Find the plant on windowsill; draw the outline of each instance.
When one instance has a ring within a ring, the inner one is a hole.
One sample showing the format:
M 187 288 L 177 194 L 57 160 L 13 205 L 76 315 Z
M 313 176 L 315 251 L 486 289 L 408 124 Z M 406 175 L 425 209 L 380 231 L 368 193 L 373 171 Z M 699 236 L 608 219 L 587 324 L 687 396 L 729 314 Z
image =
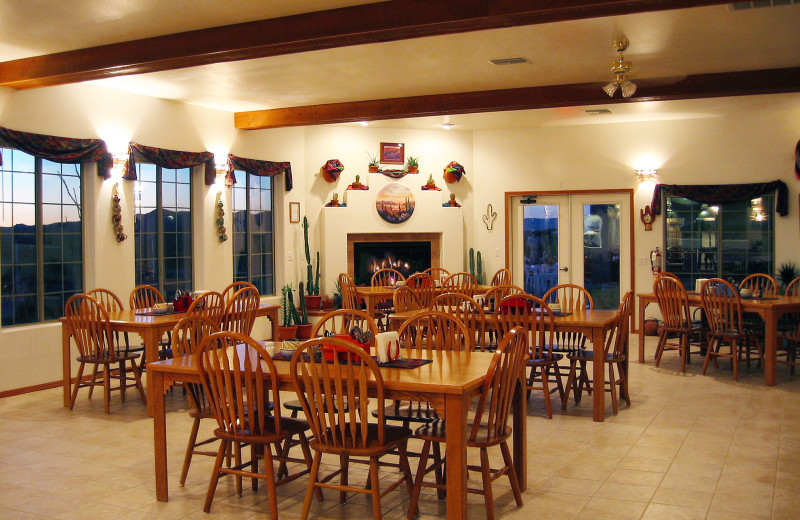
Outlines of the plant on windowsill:
M 318 310 L 320 307 L 321 296 L 319 294 L 320 272 L 320 254 L 317 250 L 316 257 L 316 267 L 315 276 L 312 277 L 312 268 L 308 233 L 309 225 L 306 215 L 303 219 L 304 240 L 305 256 L 307 264 L 307 286 L 308 293 L 304 299 L 304 303 L 307 308 L 313 310 Z
M 296 338 L 297 328 L 294 320 L 294 316 L 297 312 L 294 303 L 292 289 L 290 283 L 282 287 L 281 320 L 282 325 L 278 327 L 278 338 L 282 341 Z

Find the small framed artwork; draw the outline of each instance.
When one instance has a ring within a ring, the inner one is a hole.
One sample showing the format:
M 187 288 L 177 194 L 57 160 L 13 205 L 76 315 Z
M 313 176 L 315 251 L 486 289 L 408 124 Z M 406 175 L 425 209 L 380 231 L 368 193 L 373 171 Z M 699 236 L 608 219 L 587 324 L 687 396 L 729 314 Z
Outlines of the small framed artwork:
M 300 223 L 300 202 L 289 202 L 289 213 L 290 223 Z
M 404 154 L 404 143 L 392 143 L 380 142 L 380 162 L 384 164 L 399 164 L 401 165 L 405 163 Z

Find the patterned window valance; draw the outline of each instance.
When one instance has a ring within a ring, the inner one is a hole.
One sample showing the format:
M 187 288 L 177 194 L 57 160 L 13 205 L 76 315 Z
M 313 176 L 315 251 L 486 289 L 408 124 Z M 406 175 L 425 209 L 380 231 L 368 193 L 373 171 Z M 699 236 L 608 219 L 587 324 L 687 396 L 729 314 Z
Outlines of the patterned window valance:
M 262 176 L 275 176 L 283 173 L 285 176 L 285 191 L 292 191 L 293 185 L 291 166 L 289 162 L 276 162 L 257 160 L 244 158 L 229 154 L 228 159 L 229 170 L 226 179 L 226 185 L 229 187 L 235 183 L 234 169 L 239 169 L 253 175 Z M 206 183 L 209 184 L 207 177 Z
M 661 214 L 661 194 L 666 191 L 673 195 L 687 198 L 698 203 L 713 204 L 721 204 L 749 200 L 777 190 L 775 210 L 780 216 L 786 216 L 788 212 L 788 203 L 789 195 L 787 185 L 782 181 L 778 180 L 773 182 L 761 183 L 718 185 L 682 185 L 656 184 L 651 205 L 654 214 Z
M 0 140 L 15 148 L 32 155 L 54 162 L 72 164 L 76 164 L 88 162 L 97 162 L 98 175 L 109 178 L 113 160 L 104 141 L 99 139 L 81 139 L 60 137 L 12 130 L 0 126 Z M 2 165 L 2 155 L 0 155 L 0 165 Z
M 166 168 L 182 168 L 196 166 L 205 163 L 205 175 L 207 180 L 209 174 L 213 177 L 215 173 L 214 156 L 212 152 L 187 152 L 170 150 L 146 146 L 131 142 L 129 145 L 129 156 L 124 177 L 126 180 L 136 180 L 135 157 L 137 155 L 156 165 Z

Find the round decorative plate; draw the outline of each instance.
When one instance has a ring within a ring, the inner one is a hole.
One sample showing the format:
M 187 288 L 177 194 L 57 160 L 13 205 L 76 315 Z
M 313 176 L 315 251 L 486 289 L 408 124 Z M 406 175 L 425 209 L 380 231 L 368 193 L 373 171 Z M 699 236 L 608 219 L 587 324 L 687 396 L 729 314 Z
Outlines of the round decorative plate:
M 390 223 L 401 223 L 409 219 L 413 213 L 415 208 L 415 202 L 414 197 L 408 187 L 398 183 L 393 183 L 387 185 L 377 193 L 376 208 L 379 215 L 386 221 Z

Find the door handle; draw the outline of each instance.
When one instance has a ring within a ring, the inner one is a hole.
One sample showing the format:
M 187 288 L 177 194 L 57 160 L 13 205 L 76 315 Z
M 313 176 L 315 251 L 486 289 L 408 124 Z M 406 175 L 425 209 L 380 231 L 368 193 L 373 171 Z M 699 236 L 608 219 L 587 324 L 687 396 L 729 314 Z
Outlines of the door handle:
M 558 269 L 561 271 L 568 272 L 568 267 L 563 267 Z

